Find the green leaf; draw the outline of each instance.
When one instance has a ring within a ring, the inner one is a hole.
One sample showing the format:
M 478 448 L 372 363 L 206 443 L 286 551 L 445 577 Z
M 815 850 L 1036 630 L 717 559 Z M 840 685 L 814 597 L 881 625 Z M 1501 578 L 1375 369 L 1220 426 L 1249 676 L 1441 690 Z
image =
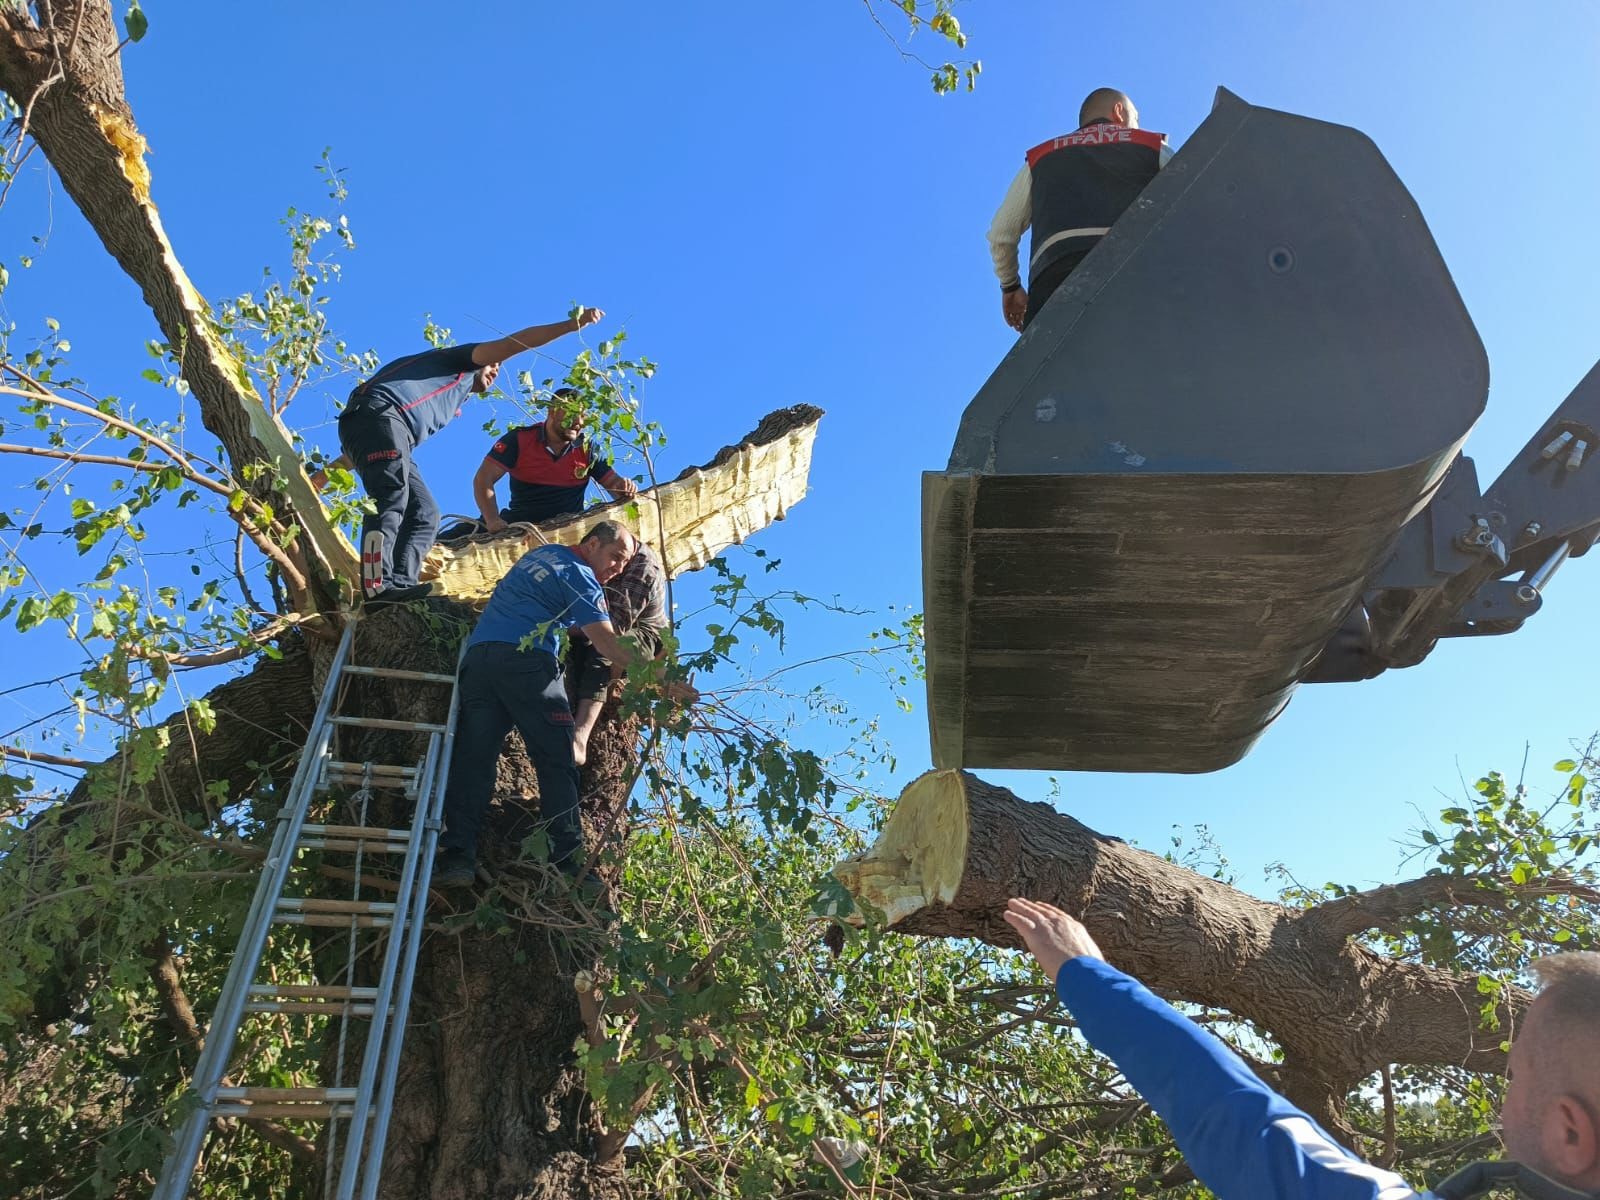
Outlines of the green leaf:
M 1564 759 L 1554 763 L 1554 770 L 1565 773 L 1569 773 L 1576 770 L 1578 766 L 1577 762 L 1571 759 Z
M 124 15 L 123 22 L 128 39 L 133 42 L 138 42 L 144 37 L 148 30 L 148 20 L 142 9 L 135 0 Z
M 39 597 L 29 597 L 23 601 L 18 610 L 16 625 L 19 632 L 27 632 L 38 626 L 47 617 L 48 607 L 45 601 Z

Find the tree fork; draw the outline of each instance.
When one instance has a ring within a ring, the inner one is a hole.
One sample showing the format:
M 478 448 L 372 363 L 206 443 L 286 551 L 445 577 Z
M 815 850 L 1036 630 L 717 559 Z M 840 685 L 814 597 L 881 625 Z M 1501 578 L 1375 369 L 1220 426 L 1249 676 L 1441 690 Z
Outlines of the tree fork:
M 1514 988 L 1498 1013 L 1501 1029 L 1483 1027 L 1477 978 L 1386 958 L 1352 940 L 1351 905 L 1336 899 L 1302 911 L 1256 898 L 1091 829 L 1047 804 L 1027 801 L 961 770 L 927 772 L 907 786 L 875 845 L 865 854 L 838 864 L 834 873 L 857 898 L 882 911 L 895 931 L 918 936 L 971 937 L 1005 948 L 1021 944 L 1000 915 L 1013 895 L 1042 900 L 1079 915 L 1112 962 L 1171 997 L 1228 1011 L 1267 1031 L 1285 1052 L 1282 1083 L 1289 1097 L 1331 1128 L 1349 1132 L 1339 1114 L 1346 1096 L 1359 1082 L 1389 1064 L 1455 1066 L 1477 1071 L 1504 1071 L 1501 1039 L 1531 997 Z

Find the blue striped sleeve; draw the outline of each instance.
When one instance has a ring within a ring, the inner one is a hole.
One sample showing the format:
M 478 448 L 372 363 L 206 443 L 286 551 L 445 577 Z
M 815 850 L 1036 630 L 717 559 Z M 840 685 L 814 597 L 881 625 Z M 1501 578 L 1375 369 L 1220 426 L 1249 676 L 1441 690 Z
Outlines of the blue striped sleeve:
M 1097 959 L 1082 957 L 1064 963 L 1057 977 L 1057 991 L 1090 1044 L 1113 1061 L 1131 1084 L 1166 1122 L 1196 1177 L 1222 1200 L 1426 1200 L 1394 1173 L 1373 1167 L 1351 1155 L 1304 1114 L 1265 1085 L 1233 1051 L 1132 978 Z

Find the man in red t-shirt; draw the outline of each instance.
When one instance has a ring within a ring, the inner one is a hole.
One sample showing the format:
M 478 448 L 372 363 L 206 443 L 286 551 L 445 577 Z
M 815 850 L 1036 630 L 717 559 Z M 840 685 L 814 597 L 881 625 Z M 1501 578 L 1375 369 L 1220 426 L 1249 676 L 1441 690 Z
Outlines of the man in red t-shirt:
M 581 438 L 585 414 L 571 403 L 578 393 L 570 388 L 557 391 L 543 423 L 511 429 L 493 444 L 473 478 L 473 494 L 487 532 L 499 532 L 510 522 L 540 523 L 565 514 L 582 513 L 588 483 L 592 477 L 616 499 L 630 499 L 638 494 L 637 484 L 618 473 L 592 445 Z M 510 475 L 510 504 L 505 510 L 499 509 L 495 490 L 500 478 Z

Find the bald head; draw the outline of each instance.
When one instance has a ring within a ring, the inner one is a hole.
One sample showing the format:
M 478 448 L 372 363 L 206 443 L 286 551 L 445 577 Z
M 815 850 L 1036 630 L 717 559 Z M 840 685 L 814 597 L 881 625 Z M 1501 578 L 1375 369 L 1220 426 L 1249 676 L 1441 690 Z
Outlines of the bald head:
M 1098 88 L 1088 95 L 1080 108 L 1079 123 L 1080 128 L 1097 119 L 1108 119 L 1131 128 L 1138 128 L 1138 113 L 1130 98 L 1122 91 L 1111 88 Z
M 1508 1065 L 1508 1087 L 1502 1115 L 1503 1139 L 1510 1156 L 1569 1186 L 1584 1189 L 1600 1188 L 1600 953 L 1576 952 L 1546 957 L 1532 966 L 1543 987 L 1516 1034 Z

